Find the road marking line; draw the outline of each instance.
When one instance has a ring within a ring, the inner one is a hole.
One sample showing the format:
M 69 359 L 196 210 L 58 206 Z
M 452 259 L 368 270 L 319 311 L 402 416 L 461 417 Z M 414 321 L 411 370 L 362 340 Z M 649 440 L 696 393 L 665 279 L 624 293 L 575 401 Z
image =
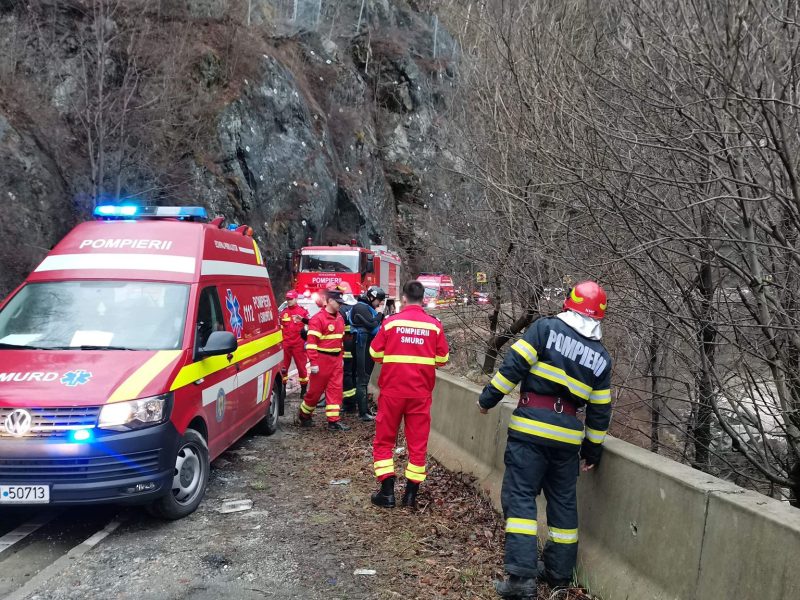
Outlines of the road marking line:
M 112 533 L 127 520 L 128 515 L 118 515 L 101 530 L 97 532 L 80 544 L 74 547 L 40 572 L 15 591 L 6 596 L 3 600 L 22 600 L 34 592 L 43 584 L 55 578 L 76 560 L 91 550 L 100 542 Z
M 54 519 L 62 511 L 46 511 L 39 514 L 28 522 L 24 523 L 0 538 L 0 554 L 9 549 Z

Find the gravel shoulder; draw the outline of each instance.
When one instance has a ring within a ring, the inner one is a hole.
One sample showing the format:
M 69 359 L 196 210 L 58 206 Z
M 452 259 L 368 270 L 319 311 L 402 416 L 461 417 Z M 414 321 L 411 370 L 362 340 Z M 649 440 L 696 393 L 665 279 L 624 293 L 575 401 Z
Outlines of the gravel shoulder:
M 371 441 L 374 426 L 347 419 L 354 430 L 337 434 L 326 431 L 318 414 L 316 427 L 302 430 L 290 422 L 299 400 L 291 398 L 280 431 L 272 437 L 249 435 L 214 463 L 207 495 L 198 512 L 179 522 L 162 522 L 135 508 L 122 513 L 125 523 L 92 551 L 79 558 L 27 598 L 39 600 L 96 599 L 142 600 L 303 599 L 309 600 L 382 599 L 496 598 L 491 580 L 502 575 L 502 520 L 466 477 L 448 472 L 433 461 L 420 495 L 420 510 L 374 508 L 368 496 L 376 488 L 372 472 Z M 218 512 L 224 500 L 253 500 L 252 510 L 227 514 Z M 354 575 L 360 569 L 375 570 L 375 575 Z M 543 587 L 541 598 L 551 597 Z

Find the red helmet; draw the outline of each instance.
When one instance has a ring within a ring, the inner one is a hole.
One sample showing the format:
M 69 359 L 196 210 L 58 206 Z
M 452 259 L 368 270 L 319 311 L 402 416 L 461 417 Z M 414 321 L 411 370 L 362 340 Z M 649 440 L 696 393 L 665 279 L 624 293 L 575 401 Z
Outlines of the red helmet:
M 596 283 L 592 281 L 584 281 L 575 285 L 566 299 L 563 306 L 564 310 L 570 310 L 595 319 L 600 319 L 604 318 L 607 305 L 607 296 L 604 290 Z
M 285 299 L 288 300 L 294 300 L 298 299 L 299 295 L 295 290 L 290 290 L 286 292 Z
M 333 299 L 340 303 L 344 303 L 344 299 L 345 289 L 340 283 L 331 283 L 326 286 L 325 295 L 328 300 Z

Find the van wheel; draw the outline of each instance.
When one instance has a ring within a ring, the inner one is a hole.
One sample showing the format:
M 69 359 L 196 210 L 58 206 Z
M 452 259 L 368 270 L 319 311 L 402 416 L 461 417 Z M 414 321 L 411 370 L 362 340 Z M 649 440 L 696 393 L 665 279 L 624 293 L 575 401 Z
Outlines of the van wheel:
M 192 429 L 187 429 L 181 439 L 175 459 L 174 477 L 169 493 L 155 501 L 148 508 L 148 512 L 157 517 L 169 520 L 176 520 L 187 516 L 197 509 L 205 494 L 208 482 L 210 466 L 208 447 L 206 441 L 201 434 Z
M 270 399 L 270 403 L 265 416 L 256 426 L 258 433 L 268 436 L 277 433 L 281 400 L 282 386 L 279 380 L 276 380 L 273 386 L 272 394 Z

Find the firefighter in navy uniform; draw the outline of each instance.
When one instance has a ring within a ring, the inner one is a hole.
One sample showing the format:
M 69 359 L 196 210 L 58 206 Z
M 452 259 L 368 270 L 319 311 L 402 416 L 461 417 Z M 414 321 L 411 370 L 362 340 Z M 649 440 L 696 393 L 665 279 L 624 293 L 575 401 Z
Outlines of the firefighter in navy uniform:
M 357 411 L 356 402 L 356 364 L 353 353 L 355 346 L 355 341 L 351 331 L 351 327 L 349 317 L 349 313 L 357 301 L 352 294 L 352 289 L 347 282 L 342 282 L 338 285 L 344 290 L 344 297 L 345 303 L 341 306 L 339 311 L 345 323 L 345 331 L 343 341 L 343 390 L 342 413 L 353 413 Z
M 374 365 L 374 361 L 369 355 L 370 344 L 377 334 L 383 319 L 383 314 L 377 311 L 386 300 L 386 292 L 378 286 L 371 286 L 363 295 L 359 296 L 357 304 L 353 306 L 349 314 L 354 344 L 353 354 L 356 389 L 356 403 L 358 407 L 360 421 L 369 422 L 376 418 L 370 413 L 368 405 L 368 387 Z
M 576 487 L 581 458 L 585 460 L 583 470 L 588 471 L 600 462 L 603 442 L 611 419 L 611 358 L 601 342 L 600 320 L 605 316 L 607 297 L 602 288 L 593 281 L 576 284 L 564 304 L 564 311 L 555 317 L 538 319 L 512 347 L 501 367 L 481 393 L 478 404 L 484 415 L 521 382 L 520 402 L 511 419 L 505 456 L 506 468 L 501 497 L 506 524 L 505 561 L 507 579 L 496 584 L 497 593 L 504 598 L 536 598 L 537 576 L 555 588 L 571 584 L 577 556 L 578 526 Z M 541 571 L 537 559 L 537 515 L 536 498 L 542 490 L 546 496 L 549 539 L 544 549 Z M 585 424 L 577 418 L 576 413 L 585 407 Z

